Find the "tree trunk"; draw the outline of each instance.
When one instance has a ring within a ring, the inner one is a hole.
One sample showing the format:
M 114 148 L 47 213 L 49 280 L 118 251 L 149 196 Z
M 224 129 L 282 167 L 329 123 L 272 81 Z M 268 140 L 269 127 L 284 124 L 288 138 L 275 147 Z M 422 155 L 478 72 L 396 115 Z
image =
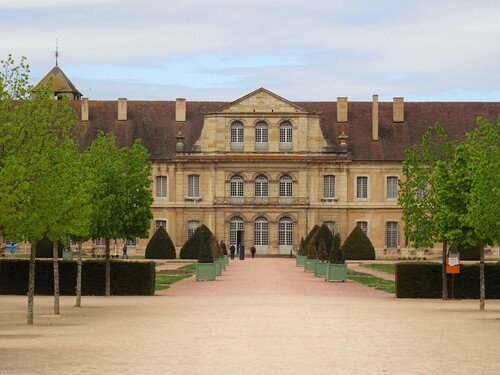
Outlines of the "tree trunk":
M 446 269 L 447 247 L 447 241 L 443 241 L 442 260 L 442 298 L 447 300 L 448 296 L 447 277 Z
M 485 308 L 485 277 L 484 256 L 484 246 L 481 246 L 480 249 L 480 268 L 479 266 L 480 272 L 480 305 L 479 310 L 484 312 Z
M 110 244 L 110 239 L 106 237 L 105 242 L 105 296 L 110 296 Z
M 58 248 L 58 241 L 53 241 L 53 262 L 54 284 L 54 314 L 58 315 L 60 314 L 59 299 L 60 292 L 59 289 L 59 271 Z
M 77 270 L 76 291 L 76 302 L 75 307 L 81 307 L 81 301 L 82 279 L 82 244 L 80 241 L 78 244 L 78 249 Z
M 27 318 L 27 324 L 32 326 L 33 322 L 33 312 L 34 302 L 35 280 L 35 262 L 36 246 L 36 242 L 32 242 L 31 244 L 30 257 L 29 272 L 28 295 Z

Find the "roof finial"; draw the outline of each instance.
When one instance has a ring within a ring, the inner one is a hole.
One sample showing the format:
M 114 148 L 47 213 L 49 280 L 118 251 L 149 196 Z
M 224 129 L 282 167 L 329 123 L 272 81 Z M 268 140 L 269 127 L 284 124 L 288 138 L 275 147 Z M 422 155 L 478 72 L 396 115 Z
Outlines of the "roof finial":
M 59 55 L 58 48 L 58 40 L 56 37 L 56 49 L 54 53 L 56 60 L 56 66 L 58 66 L 58 59 Z

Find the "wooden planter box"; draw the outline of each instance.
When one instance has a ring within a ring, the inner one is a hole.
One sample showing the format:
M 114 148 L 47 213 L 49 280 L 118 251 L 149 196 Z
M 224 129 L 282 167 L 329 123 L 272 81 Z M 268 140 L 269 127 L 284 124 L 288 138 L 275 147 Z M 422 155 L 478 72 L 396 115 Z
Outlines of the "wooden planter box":
M 215 280 L 216 278 L 216 267 L 215 263 L 197 263 L 196 268 L 196 281 L 203 280 Z
M 297 255 L 296 258 L 296 266 L 304 266 L 307 259 L 307 256 L 299 255 Z
M 314 276 L 317 277 L 321 277 L 325 278 L 326 276 L 326 272 L 327 264 L 329 263 L 317 261 L 315 263 L 314 272 Z
M 304 271 L 307 272 L 314 272 L 315 265 L 316 261 L 315 259 L 307 259 L 305 264 L 304 267 Z
M 343 282 L 347 280 L 347 264 L 336 264 L 326 263 L 326 268 L 325 281 L 341 281 Z

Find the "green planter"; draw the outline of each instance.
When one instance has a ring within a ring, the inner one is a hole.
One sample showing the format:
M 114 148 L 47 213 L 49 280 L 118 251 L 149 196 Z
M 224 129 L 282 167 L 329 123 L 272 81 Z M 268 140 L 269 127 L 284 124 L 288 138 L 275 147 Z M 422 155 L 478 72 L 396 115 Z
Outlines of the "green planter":
M 219 260 L 214 260 L 214 262 L 216 269 L 216 276 L 220 276 L 222 271 L 222 260 L 218 259 Z
M 326 272 L 327 264 L 329 263 L 317 261 L 315 263 L 314 272 L 314 276 L 317 277 L 321 277 L 325 278 L 326 276 Z
M 307 259 L 307 256 L 299 255 L 297 255 L 296 258 L 296 266 L 304 266 Z
M 347 264 L 336 264 L 326 263 L 326 268 L 325 281 L 341 281 L 343 282 L 347 280 Z
M 225 264 L 226 267 L 229 263 L 229 255 L 223 255 L 224 264 Z M 224 271 L 225 269 L 225 268 L 224 266 Z
M 316 261 L 315 259 L 306 259 L 306 262 L 304 266 L 304 271 L 307 272 L 314 272 L 315 265 Z
M 196 281 L 203 280 L 215 280 L 216 278 L 216 267 L 215 263 L 197 263 L 196 268 Z

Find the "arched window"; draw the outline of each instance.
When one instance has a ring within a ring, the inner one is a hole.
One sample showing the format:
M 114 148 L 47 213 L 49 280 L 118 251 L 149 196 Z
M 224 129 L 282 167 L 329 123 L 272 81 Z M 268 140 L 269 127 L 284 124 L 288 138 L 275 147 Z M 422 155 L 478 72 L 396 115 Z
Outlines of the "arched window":
M 238 175 L 239 176 L 233 176 L 230 181 L 230 196 L 233 197 L 243 197 L 244 195 L 244 181 L 242 177 Z
M 280 178 L 279 183 L 279 197 L 284 198 L 288 198 L 293 196 L 293 182 L 290 176 L 284 176 Z
M 243 150 L 244 146 L 244 126 L 242 122 L 240 121 L 233 121 L 230 127 L 230 149 L 233 150 Z
M 267 246 L 269 241 L 268 231 L 269 225 L 268 221 L 265 217 L 260 217 L 255 220 L 254 227 L 254 244 L 256 247 L 263 246 Z
M 287 217 L 285 217 L 279 220 L 278 231 L 278 236 L 279 254 L 288 254 L 292 248 L 293 242 L 293 223 L 291 219 Z
M 263 176 L 264 175 L 260 175 L 255 179 L 254 186 L 254 196 L 257 197 L 268 197 L 268 185 L 269 185 L 267 177 Z
M 284 121 L 280 123 L 279 128 L 279 146 L 280 150 L 292 150 L 293 148 L 293 131 L 292 124 L 288 121 Z
M 268 126 L 266 122 L 264 121 L 258 121 L 255 126 L 255 150 L 268 150 L 269 146 L 268 145 Z
M 230 225 L 230 245 L 234 245 L 236 246 L 244 242 L 244 222 L 242 218 L 238 217 L 235 217 L 231 220 Z

